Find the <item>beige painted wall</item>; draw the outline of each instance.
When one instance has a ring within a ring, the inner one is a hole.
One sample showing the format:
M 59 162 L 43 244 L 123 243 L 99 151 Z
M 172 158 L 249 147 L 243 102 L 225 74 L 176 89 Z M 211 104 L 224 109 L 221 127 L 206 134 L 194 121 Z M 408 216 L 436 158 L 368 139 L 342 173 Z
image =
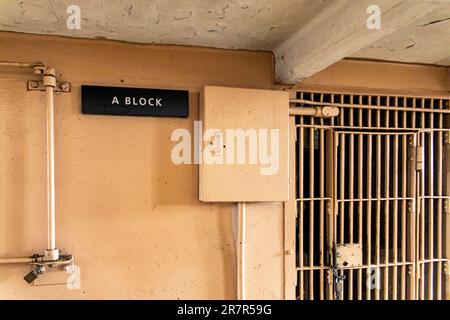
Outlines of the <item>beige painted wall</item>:
M 68 290 L 63 286 L 31 287 L 21 279 L 29 270 L 29 266 L 0 266 L 0 298 L 72 298 L 205 299 L 235 298 L 235 211 L 230 204 L 205 204 L 198 201 L 198 166 L 176 166 L 170 161 L 171 131 L 179 127 L 193 129 L 193 121 L 198 117 L 198 92 L 205 84 L 255 88 L 270 88 L 273 82 L 273 62 L 271 53 L 218 50 L 186 47 L 140 45 L 98 40 L 73 40 L 64 38 L 0 33 L 0 60 L 19 61 L 39 61 L 56 68 L 60 79 L 72 82 L 72 93 L 56 94 L 56 176 L 57 198 L 57 243 L 59 248 L 74 255 L 76 263 L 81 269 L 81 290 Z M 0 256 L 27 255 L 42 251 L 46 246 L 45 121 L 44 93 L 28 92 L 25 88 L 26 80 L 35 78 L 29 71 L 1 68 L 0 76 Z M 189 89 L 190 93 L 190 115 L 188 119 L 82 115 L 80 111 L 80 84 Z M 282 207 L 280 203 L 250 205 L 248 212 L 248 293 L 250 298 L 283 298 L 283 242 Z
M 0 298 L 105 298 L 172 299 L 195 298 L 208 299 L 235 298 L 235 240 L 236 210 L 232 205 L 222 204 L 209 205 L 198 202 L 198 166 L 174 166 L 170 160 L 170 135 L 173 129 L 181 127 L 193 129 L 193 121 L 198 117 L 198 92 L 204 84 L 269 89 L 273 82 L 273 62 L 271 53 L 217 50 L 186 47 L 137 45 L 99 40 L 72 40 L 64 38 L 0 33 L 0 60 L 31 61 L 40 60 L 57 69 L 61 79 L 72 82 L 72 93 L 56 95 L 57 201 L 57 238 L 59 248 L 74 254 L 82 276 L 82 290 L 68 290 L 64 287 L 30 287 L 21 279 L 30 268 L 26 266 L 0 266 Z M 28 71 L 0 68 L 0 256 L 26 255 L 41 251 L 46 246 L 45 170 L 45 114 L 43 93 L 25 91 L 25 81 L 34 78 Z M 448 95 L 449 87 L 448 68 L 344 60 L 305 80 L 299 88 L 333 91 L 364 92 L 372 91 L 390 93 Z M 87 84 L 190 89 L 190 119 L 121 117 L 84 115 L 80 113 L 80 84 Z M 250 205 L 248 212 L 248 293 L 250 298 L 284 298 L 283 239 L 283 217 L 281 203 Z M 287 267 L 289 279 L 295 279 L 294 260 Z
M 450 68 L 439 66 L 410 64 L 386 62 L 345 59 L 306 79 L 297 87 L 311 90 L 318 89 L 326 89 L 327 91 L 348 92 L 372 92 L 388 94 L 413 95 L 420 95 L 449 96 L 450 90 Z

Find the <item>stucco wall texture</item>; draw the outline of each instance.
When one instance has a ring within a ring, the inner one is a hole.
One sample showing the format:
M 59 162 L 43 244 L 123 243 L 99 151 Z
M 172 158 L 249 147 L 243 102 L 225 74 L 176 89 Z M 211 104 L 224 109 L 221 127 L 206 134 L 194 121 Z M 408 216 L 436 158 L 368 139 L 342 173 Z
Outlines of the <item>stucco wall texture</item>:
M 141 45 L 99 40 L 83 40 L 9 33 L 0 33 L 0 61 L 41 61 L 57 70 L 58 79 L 72 82 L 71 93 L 57 93 L 55 97 L 57 228 L 57 247 L 64 252 L 73 254 L 81 272 L 81 290 L 70 290 L 64 286 L 30 286 L 21 278 L 31 270 L 29 266 L 0 266 L 0 299 L 28 298 L 35 299 L 87 299 L 120 298 L 129 299 L 232 299 L 236 298 L 235 259 L 236 210 L 232 204 L 206 204 L 198 201 L 198 167 L 194 165 L 174 165 L 170 158 L 171 149 L 177 143 L 170 140 L 172 131 L 177 128 L 193 129 L 193 121 L 198 119 L 198 94 L 203 85 L 216 85 L 268 89 L 273 85 L 273 58 L 271 53 L 236 51 L 186 47 Z M 0 68 L 0 256 L 23 256 L 41 252 L 46 246 L 46 170 L 45 154 L 46 129 L 44 92 L 26 91 L 26 81 L 36 77 L 28 70 Z M 249 204 L 248 211 L 248 297 L 258 299 L 276 299 L 284 297 L 283 236 L 283 212 L 281 203 Z M 80 84 L 185 89 L 190 90 L 189 119 L 82 115 Z

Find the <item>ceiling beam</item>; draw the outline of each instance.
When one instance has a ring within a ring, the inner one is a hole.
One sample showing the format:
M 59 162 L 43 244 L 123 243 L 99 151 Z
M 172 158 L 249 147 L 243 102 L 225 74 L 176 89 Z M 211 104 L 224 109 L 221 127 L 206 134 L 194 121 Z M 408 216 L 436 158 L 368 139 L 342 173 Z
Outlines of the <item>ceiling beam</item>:
M 274 49 L 276 65 L 276 78 L 279 83 L 294 84 L 322 70 L 344 58 L 349 56 L 372 43 L 406 27 L 415 21 L 436 10 L 446 3 L 448 4 L 448 0 L 357 0 L 340 0 L 331 2 L 329 6 L 317 16 Z M 372 14 L 367 12 L 368 7 L 374 4 L 378 5 L 381 10 L 381 29 L 368 29 L 367 20 Z

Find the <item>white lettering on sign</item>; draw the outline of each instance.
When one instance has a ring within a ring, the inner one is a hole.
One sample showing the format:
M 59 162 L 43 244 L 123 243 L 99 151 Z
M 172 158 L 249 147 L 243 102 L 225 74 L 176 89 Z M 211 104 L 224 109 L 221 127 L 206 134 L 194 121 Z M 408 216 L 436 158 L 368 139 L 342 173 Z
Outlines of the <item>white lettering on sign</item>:
M 114 95 L 112 102 L 112 104 L 119 104 L 118 98 L 115 96 Z
M 133 97 L 125 97 L 125 105 L 137 106 L 141 106 L 162 107 L 162 98 L 148 98 L 148 99 L 143 97 L 139 98 Z M 115 95 L 112 101 L 112 104 L 119 104 L 119 102 L 116 96 Z

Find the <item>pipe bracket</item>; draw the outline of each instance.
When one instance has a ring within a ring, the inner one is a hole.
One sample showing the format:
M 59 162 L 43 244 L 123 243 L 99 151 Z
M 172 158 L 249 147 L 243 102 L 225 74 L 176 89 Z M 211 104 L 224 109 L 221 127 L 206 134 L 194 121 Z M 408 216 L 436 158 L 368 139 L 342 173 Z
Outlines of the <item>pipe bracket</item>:
M 27 81 L 27 90 L 30 91 L 46 91 L 45 86 L 43 81 L 39 80 L 31 80 Z M 54 89 L 55 92 L 70 92 L 71 88 L 71 86 L 70 82 L 62 82 L 56 81 L 56 85 Z

